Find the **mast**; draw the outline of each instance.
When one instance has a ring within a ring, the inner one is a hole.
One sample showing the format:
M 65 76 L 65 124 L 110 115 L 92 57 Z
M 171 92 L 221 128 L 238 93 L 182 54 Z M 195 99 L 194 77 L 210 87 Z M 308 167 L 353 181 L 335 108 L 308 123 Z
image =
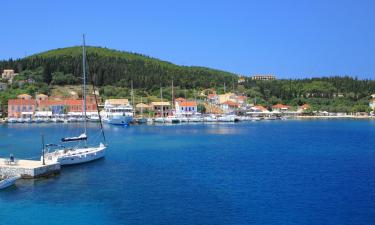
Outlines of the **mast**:
M 164 113 L 163 98 L 162 92 L 162 88 L 160 85 L 160 89 L 161 101 L 161 106 L 162 116 L 164 119 Z
M 172 88 L 171 93 L 172 97 L 171 95 L 172 99 L 172 110 L 174 110 L 174 91 L 173 78 L 172 80 Z
M 132 112 L 133 114 L 133 118 L 135 115 L 135 106 L 134 95 L 133 84 L 133 80 L 131 80 L 131 91 L 132 103 L 133 107 L 131 108 L 133 108 Z
M 143 105 L 142 97 L 141 95 L 141 118 L 143 118 L 143 106 L 142 103 Z
M 84 119 L 84 132 L 86 135 L 87 131 L 87 123 L 86 106 L 86 60 L 85 43 L 85 36 L 83 33 L 83 45 L 82 49 L 83 61 L 83 101 Z

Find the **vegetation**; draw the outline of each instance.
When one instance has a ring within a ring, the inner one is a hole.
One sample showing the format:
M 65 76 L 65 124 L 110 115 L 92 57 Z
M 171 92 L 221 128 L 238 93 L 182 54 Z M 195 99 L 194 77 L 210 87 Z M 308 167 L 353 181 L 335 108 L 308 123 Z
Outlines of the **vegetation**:
M 311 104 L 313 110 L 336 112 L 366 112 L 370 111 L 368 104 L 371 94 L 375 93 L 375 80 L 361 80 L 349 77 L 334 77 L 305 79 L 265 81 L 255 81 L 248 78 L 241 84 L 237 84 L 238 76 L 232 73 L 201 67 L 180 66 L 143 55 L 95 47 L 87 47 L 87 56 L 89 75 L 89 82 L 93 81 L 100 88 L 100 92 L 103 98 L 130 98 L 131 92 L 130 83 L 133 82 L 135 98 L 135 102 L 160 101 L 160 87 L 163 87 L 163 99 L 172 99 L 172 92 L 171 85 L 173 80 L 174 85 L 173 96 L 195 99 L 203 99 L 202 92 L 209 92 L 213 90 L 220 94 L 225 92 L 232 91 L 248 96 L 249 103 L 259 104 L 269 107 L 277 103 L 283 103 L 296 107 L 305 103 Z M 81 82 L 82 66 L 82 54 L 80 46 L 53 50 L 20 59 L 0 61 L 0 70 L 12 68 L 20 74 L 15 77 L 13 84 L 5 91 L 0 92 L 0 104 L 4 106 L 9 98 L 14 98 L 21 93 L 27 93 L 33 95 L 37 93 L 53 94 L 62 92 L 64 96 L 69 94 L 69 90 L 63 90 L 57 87 L 65 86 L 74 89 L 81 90 L 77 87 Z M 202 105 L 199 110 L 204 111 Z

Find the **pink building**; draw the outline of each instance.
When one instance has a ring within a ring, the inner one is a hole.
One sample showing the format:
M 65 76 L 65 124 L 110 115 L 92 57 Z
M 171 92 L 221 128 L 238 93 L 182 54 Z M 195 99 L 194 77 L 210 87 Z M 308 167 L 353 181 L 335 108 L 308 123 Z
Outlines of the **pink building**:
M 8 117 L 13 118 L 26 118 L 31 117 L 35 110 L 35 106 L 36 102 L 34 99 L 9 99 L 8 102 Z

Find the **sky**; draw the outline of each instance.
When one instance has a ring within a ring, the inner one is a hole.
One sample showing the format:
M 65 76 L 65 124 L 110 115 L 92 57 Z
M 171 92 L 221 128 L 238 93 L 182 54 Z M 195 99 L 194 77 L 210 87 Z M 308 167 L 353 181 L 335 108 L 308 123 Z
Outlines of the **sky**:
M 280 78 L 303 78 L 339 75 L 347 75 L 375 79 L 375 1 L 369 0 L 241 0 L 163 0 L 153 1 L 139 0 L 135 1 L 121 0 L 90 1 L 68 0 L 61 1 L 43 0 L 1 0 L 0 5 L 0 59 L 17 58 L 56 48 L 80 45 L 82 32 L 86 34 L 87 44 L 93 46 L 100 46 L 120 50 L 135 52 L 162 59 L 180 65 L 192 65 L 209 67 L 249 76 L 256 74 L 273 74 Z

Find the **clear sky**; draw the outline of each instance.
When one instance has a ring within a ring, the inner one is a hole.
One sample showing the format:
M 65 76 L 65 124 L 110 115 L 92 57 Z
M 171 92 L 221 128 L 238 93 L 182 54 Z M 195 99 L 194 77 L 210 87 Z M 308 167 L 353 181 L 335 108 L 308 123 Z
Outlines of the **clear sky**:
M 156 1 L 134 0 L 112 0 L 92 1 L 66 0 L 61 1 L 45 0 L 1 0 L 0 5 L 1 30 L 0 35 L 0 59 L 17 58 L 55 48 L 81 45 L 81 33 L 87 33 L 87 44 L 141 53 L 182 65 L 196 65 L 210 67 L 246 75 L 262 73 L 270 73 L 283 78 L 292 78 L 337 75 L 349 75 L 375 79 L 375 1 L 371 0 L 243 0 L 211 0 L 160 0 Z

